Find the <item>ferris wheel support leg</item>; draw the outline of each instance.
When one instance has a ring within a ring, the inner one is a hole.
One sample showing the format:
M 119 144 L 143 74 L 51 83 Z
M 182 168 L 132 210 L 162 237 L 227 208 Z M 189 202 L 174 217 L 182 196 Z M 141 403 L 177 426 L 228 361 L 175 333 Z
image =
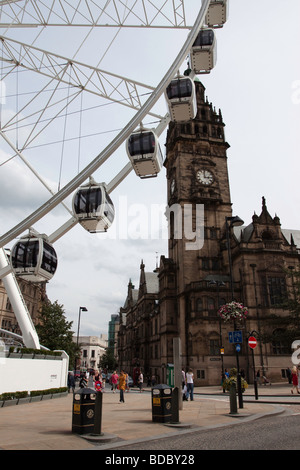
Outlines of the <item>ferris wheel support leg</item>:
M 17 320 L 22 333 L 23 340 L 26 347 L 40 349 L 40 345 L 38 337 L 34 326 L 21 292 L 19 286 L 13 273 L 11 272 L 2 278 L 5 289 L 10 301 L 12 308 Z M 1 247 L 0 252 L 0 270 L 6 269 L 9 264 L 5 252 Z

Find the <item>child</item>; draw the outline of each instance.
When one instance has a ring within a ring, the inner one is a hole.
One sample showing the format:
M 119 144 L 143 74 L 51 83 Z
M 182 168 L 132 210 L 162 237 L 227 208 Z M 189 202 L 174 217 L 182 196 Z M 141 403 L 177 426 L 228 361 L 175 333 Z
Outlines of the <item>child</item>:
M 100 381 L 95 381 L 95 390 L 97 391 L 101 391 L 102 387 L 102 385 Z

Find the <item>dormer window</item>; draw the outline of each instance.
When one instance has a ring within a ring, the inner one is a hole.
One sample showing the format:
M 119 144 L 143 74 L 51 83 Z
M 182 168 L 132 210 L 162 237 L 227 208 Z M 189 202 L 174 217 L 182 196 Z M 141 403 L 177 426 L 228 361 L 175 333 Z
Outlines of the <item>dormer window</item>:
M 273 236 L 271 232 L 267 230 L 263 232 L 262 232 L 261 236 L 262 240 L 272 240 L 273 238 Z

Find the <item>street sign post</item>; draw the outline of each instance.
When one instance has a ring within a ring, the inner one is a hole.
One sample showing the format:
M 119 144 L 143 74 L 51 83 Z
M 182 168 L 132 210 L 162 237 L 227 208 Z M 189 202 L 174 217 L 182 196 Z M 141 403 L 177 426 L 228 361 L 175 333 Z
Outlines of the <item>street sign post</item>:
M 257 345 L 257 341 L 255 337 L 251 335 L 250 335 L 248 339 L 248 344 L 251 349 L 253 366 L 254 385 L 255 394 L 255 398 L 256 400 L 258 399 L 257 380 L 255 369 L 254 348 L 255 349 Z
M 230 331 L 229 334 L 229 342 L 230 344 L 237 343 L 241 343 L 243 342 L 242 335 L 242 331 Z
M 257 345 L 257 341 L 255 337 L 254 336 L 250 336 L 248 339 L 248 344 L 251 349 L 254 349 Z

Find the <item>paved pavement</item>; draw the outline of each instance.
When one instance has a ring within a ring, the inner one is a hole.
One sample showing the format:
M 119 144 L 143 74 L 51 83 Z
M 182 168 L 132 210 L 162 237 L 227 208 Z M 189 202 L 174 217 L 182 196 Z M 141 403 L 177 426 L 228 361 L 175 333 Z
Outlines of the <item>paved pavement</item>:
M 152 422 L 152 400 L 150 390 L 146 388 L 142 393 L 134 389 L 125 394 L 125 403 L 119 403 L 119 392 L 113 393 L 107 389 L 103 395 L 103 400 L 101 436 L 81 436 L 72 432 L 72 421 L 73 395 L 69 394 L 64 397 L 32 403 L 4 407 L 0 408 L 0 450 L 92 450 L 117 449 L 118 445 L 157 438 L 185 432 L 237 423 L 241 421 L 257 419 L 270 414 L 281 413 L 291 406 L 300 404 L 300 395 L 291 395 L 291 385 L 286 383 L 269 386 L 258 386 L 259 399 L 255 400 L 253 387 L 250 386 L 244 395 L 244 408 L 238 408 L 237 415 L 230 415 L 230 405 L 228 393 L 224 394 L 219 387 L 206 387 L 196 388 L 194 401 L 183 401 L 183 409 L 179 411 L 179 423 L 172 425 Z

